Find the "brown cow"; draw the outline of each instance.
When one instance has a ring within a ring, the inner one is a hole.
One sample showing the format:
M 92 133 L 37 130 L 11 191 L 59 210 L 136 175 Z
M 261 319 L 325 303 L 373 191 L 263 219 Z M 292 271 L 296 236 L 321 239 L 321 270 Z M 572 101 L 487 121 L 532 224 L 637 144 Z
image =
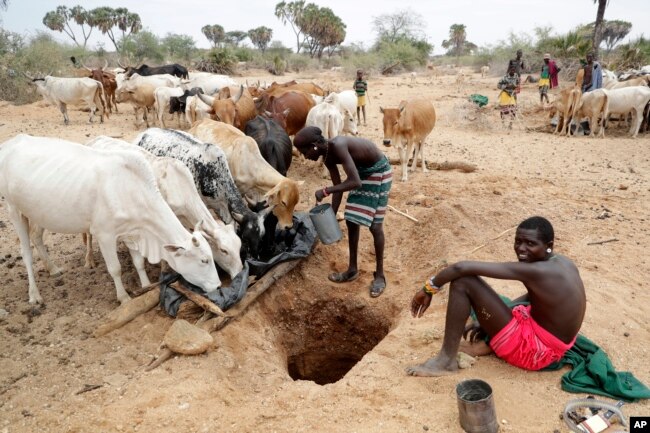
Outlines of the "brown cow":
M 319 96 L 325 96 L 325 91 L 319 86 L 313 83 L 304 83 L 291 82 L 282 84 L 273 83 L 266 91 L 269 95 L 280 96 L 280 95 L 290 91 L 299 91 Z
M 383 145 L 390 146 L 393 140 L 398 149 L 402 168 L 402 181 L 407 181 L 408 161 L 415 147 L 415 153 L 412 164 L 411 169 L 415 169 L 418 151 L 421 156 L 422 172 L 427 172 L 424 151 L 424 141 L 435 126 L 436 118 L 435 110 L 431 101 L 424 99 L 415 99 L 407 101 L 401 101 L 398 108 L 379 108 L 383 115 L 383 126 L 384 134 Z
M 212 119 L 226 123 L 234 126 L 239 130 L 243 131 L 247 122 L 256 116 L 255 105 L 249 92 L 241 85 L 237 95 L 231 96 L 230 88 L 226 87 L 217 97 L 213 97 L 202 94 L 197 95 L 203 102 L 211 106 L 210 115 Z
M 255 106 L 257 113 L 263 116 L 273 118 L 284 128 L 288 135 L 294 135 L 305 126 L 307 116 L 310 110 L 315 104 L 313 98 L 304 92 L 290 91 L 278 96 L 270 95 L 264 92 L 255 102 Z
M 242 196 L 249 197 L 256 201 L 263 197 L 278 220 L 278 226 L 282 229 L 290 229 L 293 224 L 293 214 L 295 207 L 299 200 L 299 187 L 303 182 L 297 182 L 280 174 L 262 157 L 260 150 L 255 140 L 242 132 L 227 124 L 208 119 L 204 119 L 195 123 L 188 132 L 201 140 L 218 146 L 224 151 L 233 179 Z
M 108 65 L 108 61 L 105 60 L 105 64 L 102 68 L 96 69 L 92 69 L 88 67 L 82 62 L 82 66 L 89 71 L 88 77 L 100 82 L 102 84 L 104 91 L 105 104 L 109 112 L 112 113 L 112 107 L 115 107 L 115 111 L 119 113 L 117 106 L 115 94 L 117 87 L 115 76 L 113 73 L 104 70 Z
M 571 132 L 570 124 L 573 118 L 574 111 L 575 111 L 580 103 L 581 93 L 580 87 L 576 84 L 575 88 L 569 88 L 563 89 L 553 102 L 551 111 L 549 113 L 549 117 L 553 117 L 556 113 L 558 116 L 558 123 L 554 132 L 554 134 L 569 135 Z

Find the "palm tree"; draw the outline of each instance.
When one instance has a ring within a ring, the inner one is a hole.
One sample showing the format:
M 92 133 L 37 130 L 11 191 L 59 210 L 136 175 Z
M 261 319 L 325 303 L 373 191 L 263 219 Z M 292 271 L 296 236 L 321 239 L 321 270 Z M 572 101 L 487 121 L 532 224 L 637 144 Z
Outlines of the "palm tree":
M 603 28 L 604 14 L 609 0 L 593 0 L 594 4 L 598 3 L 597 15 L 596 20 L 594 26 L 594 30 L 592 42 L 592 47 L 594 54 L 594 58 L 598 58 L 598 48 L 602 39 Z

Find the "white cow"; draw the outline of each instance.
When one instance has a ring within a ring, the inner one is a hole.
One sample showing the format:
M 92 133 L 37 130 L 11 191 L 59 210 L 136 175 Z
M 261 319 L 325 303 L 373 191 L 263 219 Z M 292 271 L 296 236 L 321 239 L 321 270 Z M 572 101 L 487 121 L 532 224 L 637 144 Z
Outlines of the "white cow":
M 206 119 L 210 117 L 209 111 L 211 110 L 211 106 L 205 103 L 199 98 L 196 96 L 188 96 L 186 102 L 185 115 L 188 122 L 191 125 L 198 120 Z
M 489 72 L 490 69 L 488 65 L 485 65 L 480 68 L 481 77 L 484 78 L 488 76 Z
M 181 162 L 173 158 L 156 156 L 144 149 L 134 144 L 121 140 L 105 136 L 99 136 L 86 144 L 91 148 L 111 151 L 120 150 L 140 152 L 150 164 L 156 178 L 157 185 L 164 199 L 181 222 L 187 227 L 192 227 L 201 222 L 201 230 L 210 245 L 215 260 L 233 279 L 243 268 L 240 256 L 241 240 L 236 234 L 234 224 L 225 224 L 219 220 L 215 220 L 198 193 L 190 170 Z
M 160 127 L 165 128 L 166 126 L 164 120 L 164 114 L 169 111 L 170 98 L 175 96 L 176 97 L 182 96 L 184 94 L 184 90 L 182 88 L 178 87 L 171 88 L 167 87 L 157 87 L 154 91 L 155 108 L 157 112 L 157 116 Z M 180 128 L 180 114 L 177 120 Z
M 357 125 L 353 115 L 349 110 L 340 106 L 336 94 L 331 94 L 320 103 L 311 108 L 307 116 L 305 126 L 316 126 L 320 128 L 324 138 L 330 139 L 342 134 L 347 133 L 354 135 L 358 135 Z
M 43 78 L 33 78 L 28 76 L 36 86 L 37 90 L 45 99 L 59 108 L 64 117 L 64 123 L 69 125 L 69 118 L 67 112 L 67 104 L 77 104 L 86 103 L 90 108 L 90 115 L 89 122 L 93 121 L 95 110 L 99 108 L 100 116 L 100 123 L 104 121 L 104 96 L 103 87 L 101 83 L 90 78 L 69 78 L 53 77 L 48 75 Z
M 156 186 L 154 175 L 148 163 L 139 153 L 119 151 L 108 152 L 97 150 L 75 143 L 55 138 L 35 137 L 21 134 L 0 145 L 0 194 L 5 197 L 10 218 L 20 238 L 21 250 L 28 274 L 30 303 L 43 302 L 34 277 L 32 252 L 30 247 L 29 224 L 58 233 L 91 233 L 97 238 L 109 272 L 114 281 L 118 300 L 123 303 L 130 299 L 121 280 L 121 268 L 117 253 L 117 239 L 125 242 L 131 253 L 138 270 L 144 272 L 144 257 L 154 264 L 163 259 L 190 282 L 208 291 L 216 290 L 221 284 L 208 243 L 200 232 L 188 232 L 166 204 Z M 48 256 L 41 241 L 34 242 L 42 258 Z
M 324 98 L 326 101 L 332 103 L 338 107 L 342 114 L 343 114 L 346 109 L 351 113 L 353 113 L 356 111 L 357 103 L 357 98 L 356 94 L 354 90 L 347 90 L 336 93 L 337 92 L 331 92 L 328 96 Z
M 230 77 L 226 75 L 211 74 L 209 75 L 203 75 L 195 76 L 189 80 L 183 81 L 183 88 L 188 90 L 195 87 L 199 87 L 202 88 L 205 94 L 211 95 L 219 91 L 221 88 L 229 86 L 238 86 L 238 83 Z
M 630 87 L 608 90 L 604 90 L 607 94 L 608 100 L 605 118 L 606 120 L 610 114 L 627 116 L 630 111 L 633 115 L 632 125 L 629 132 L 632 137 L 637 137 L 640 126 L 643 120 L 644 107 L 650 102 L 650 88 L 646 86 L 638 86 L 636 87 Z
M 173 75 L 167 74 L 160 74 L 145 76 L 139 75 L 138 73 L 134 73 L 129 77 L 125 77 L 123 82 L 130 82 L 135 84 L 144 83 L 148 83 L 154 86 L 155 88 L 160 87 L 181 87 L 181 79 Z

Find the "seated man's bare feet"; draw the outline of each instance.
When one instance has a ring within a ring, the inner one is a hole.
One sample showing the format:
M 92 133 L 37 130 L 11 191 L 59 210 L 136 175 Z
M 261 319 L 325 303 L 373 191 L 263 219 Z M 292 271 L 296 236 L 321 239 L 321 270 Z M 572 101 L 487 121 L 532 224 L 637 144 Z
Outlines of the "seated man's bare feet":
M 452 374 L 458 370 L 457 362 L 455 358 L 451 360 L 444 360 L 434 357 L 421 364 L 409 367 L 406 370 L 407 374 L 412 376 L 431 377 L 437 377 Z
M 479 341 L 475 343 L 471 343 L 466 341 L 461 341 L 459 351 L 467 354 L 471 356 L 483 356 L 488 355 L 493 352 L 489 345 L 484 341 Z

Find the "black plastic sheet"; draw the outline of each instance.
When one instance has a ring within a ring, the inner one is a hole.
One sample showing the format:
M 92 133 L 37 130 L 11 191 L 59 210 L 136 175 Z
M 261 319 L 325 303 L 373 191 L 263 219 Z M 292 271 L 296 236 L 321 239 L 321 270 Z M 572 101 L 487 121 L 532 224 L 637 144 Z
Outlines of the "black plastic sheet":
M 169 285 L 179 280 L 184 287 L 209 299 L 224 311 L 236 304 L 244 297 L 249 286 L 249 275 L 255 276 L 257 280 L 276 265 L 283 262 L 306 257 L 310 254 L 317 236 L 316 231 L 307 213 L 294 214 L 294 227 L 289 231 L 282 231 L 276 230 L 274 243 L 271 249 L 275 254 L 265 261 L 249 259 L 244 263 L 244 268 L 231 282 L 229 286 L 222 286 L 210 293 L 206 293 L 201 287 L 192 284 L 183 279 L 181 275 L 175 272 L 162 273 L 160 279 L 160 305 L 171 317 L 176 317 L 181 304 L 186 298 Z

